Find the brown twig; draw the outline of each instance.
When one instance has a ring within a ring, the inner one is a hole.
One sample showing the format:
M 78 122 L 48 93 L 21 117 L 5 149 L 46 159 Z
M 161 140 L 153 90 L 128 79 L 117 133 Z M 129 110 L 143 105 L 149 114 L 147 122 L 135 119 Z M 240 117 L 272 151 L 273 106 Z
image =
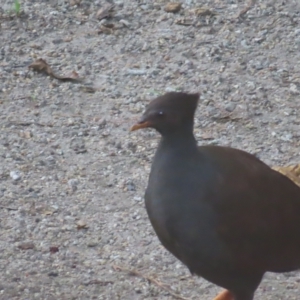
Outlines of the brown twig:
M 26 127 L 27 126 L 36 125 L 42 127 L 53 127 L 53 124 L 46 124 L 34 122 L 29 122 L 23 121 L 25 122 L 10 121 L 10 123 L 15 125 L 18 126 L 22 126 Z
M 154 284 L 168 292 L 170 295 L 177 299 L 184 300 L 190 300 L 190 299 L 183 297 L 176 293 L 175 293 L 169 288 L 164 284 L 156 279 L 145 275 L 136 270 L 133 270 L 115 265 L 112 265 L 113 269 L 117 271 L 122 271 L 127 273 L 130 275 L 137 276 L 142 278 L 148 281 L 153 284 Z
M 70 76 L 61 76 L 54 73 L 52 69 L 49 65 L 44 59 L 40 58 L 35 61 L 31 63 L 28 67 L 28 69 L 32 69 L 38 72 L 46 74 L 53 78 L 55 78 L 62 81 L 81 82 L 83 79 L 78 78 L 78 74 L 74 70 Z

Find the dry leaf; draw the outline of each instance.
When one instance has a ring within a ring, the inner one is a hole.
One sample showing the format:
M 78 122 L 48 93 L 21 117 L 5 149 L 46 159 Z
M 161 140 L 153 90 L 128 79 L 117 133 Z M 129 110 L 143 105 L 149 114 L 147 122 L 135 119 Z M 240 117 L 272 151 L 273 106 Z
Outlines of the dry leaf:
M 67 78 L 74 79 L 74 80 L 78 80 L 79 78 L 79 74 L 75 71 L 73 70 L 69 76 L 67 76 Z
M 78 73 L 74 71 L 72 73 L 70 76 L 62 76 L 55 74 L 51 68 L 45 60 L 41 58 L 39 58 L 28 66 L 29 69 L 32 69 L 38 72 L 40 72 L 48 75 L 53 78 L 55 78 L 62 81 L 80 81 L 83 80 L 78 78 Z
M 31 242 L 25 242 L 23 243 L 18 245 L 18 248 L 22 250 L 27 250 L 36 248 L 35 247 L 35 245 Z
M 194 21 L 190 19 L 185 18 L 181 18 L 175 21 L 175 23 L 179 25 L 188 26 L 190 26 L 194 24 Z
M 297 185 L 300 187 L 300 164 L 298 164 L 296 165 L 287 166 L 279 167 L 277 166 L 273 167 L 273 169 L 288 177 L 290 179 Z
M 112 24 L 106 24 L 104 25 L 105 24 L 101 25 L 98 31 L 98 34 L 103 33 L 108 34 L 112 34 L 114 31 L 114 25 Z
M 201 138 L 203 140 L 211 140 L 215 138 L 210 134 L 208 133 L 202 133 Z
M 198 16 L 211 16 L 216 15 L 216 12 L 215 12 L 210 9 L 206 7 L 202 7 L 200 8 L 196 8 L 194 11 L 194 13 Z
M 237 18 L 239 18 L 243 16 L 255 5 L 256 1 L 257 0 L 249 0 L 247 4 L 244 9 L 243 9 L 238 13 Z
M 95 93 L 96 92 L 96 88 L 95 88 L 91 86 L 81 86 L 80 89 L 85 92 L 88 93 Z
M 103 26 L 110 29 L 115 29 L 115 25 L 112 23 L 106 23 L 101 26 Z
M 28 139 L 30 139 L 32 136 L 32 132 L 30 131 L 25 131 L 24 133 L 24 137 Z
M 65 42 L 71 42 L 73 39 L 73 37 L 71 36 L 67 37 L 66 37 L 62 40 Z
M 81 1 L 82 0 L 70 0 L 70 6 L 80 5 Z
M 30 131 L 22 131 L 19 133 L 20 137 L 24 138 L 29 139 L 32 137 L 32 132 Z
M 41 213 L 44 215 L 53 215 L 54 212 L 49 210 L 46 210 Z
M 97 11 L 99 12 L 96 13 L 96 17 L 98 20 L 102 20 L 102 19 L 111 17 L 112 11 L 114 7 L 114 5 L 110 4 L 105 7 L 103 7 Z
M 91 280 L 85 283 L 84 285 L 91 285 L 96 284 L 101 286 L 105 286 L 110 284 L 114 284 L 114 282 L 112 281 L 104 281 L 96 279 L 92 279 L 94 280 Z

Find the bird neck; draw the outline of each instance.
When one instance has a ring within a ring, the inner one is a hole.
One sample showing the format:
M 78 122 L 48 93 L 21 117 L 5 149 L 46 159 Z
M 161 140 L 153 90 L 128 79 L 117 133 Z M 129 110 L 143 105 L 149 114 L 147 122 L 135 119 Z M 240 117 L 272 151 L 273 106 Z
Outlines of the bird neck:
M 168 149 L 172 151 L 177 151 L 182 152 L 187 154 L 191 152 L 198 151 L 197 148 L 197 142 L 194 136 L 193 132 L 193 128 L 182 128 L 181 130 L 177 130 L 173 132 L 169 132 L 168 134 L 164 135 L 162 135 L 162 138 L 160 144 L 160 149 L 164 149 L 164 150 Z

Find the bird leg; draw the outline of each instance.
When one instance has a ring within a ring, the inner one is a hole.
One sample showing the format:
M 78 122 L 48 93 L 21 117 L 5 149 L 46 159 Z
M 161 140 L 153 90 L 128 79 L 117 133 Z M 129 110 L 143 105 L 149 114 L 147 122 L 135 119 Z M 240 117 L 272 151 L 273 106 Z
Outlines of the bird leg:
M 234 300 L 234 297 L 230 291 L 226 290 L 223 291 L 214 298 L 213 300 Z

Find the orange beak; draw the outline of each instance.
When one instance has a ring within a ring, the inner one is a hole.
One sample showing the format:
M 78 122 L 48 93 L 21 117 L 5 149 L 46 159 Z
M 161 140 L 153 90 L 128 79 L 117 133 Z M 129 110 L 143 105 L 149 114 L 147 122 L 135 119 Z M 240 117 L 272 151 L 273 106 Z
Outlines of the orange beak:
M 147 128 L 151 126 L 151 122 L 147 121 L 143 121 L 145 122 L 140 122 L 136 124 L 131 127 L 130 131 L 133 131 L 144 128 Z

